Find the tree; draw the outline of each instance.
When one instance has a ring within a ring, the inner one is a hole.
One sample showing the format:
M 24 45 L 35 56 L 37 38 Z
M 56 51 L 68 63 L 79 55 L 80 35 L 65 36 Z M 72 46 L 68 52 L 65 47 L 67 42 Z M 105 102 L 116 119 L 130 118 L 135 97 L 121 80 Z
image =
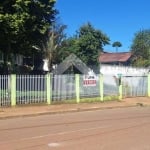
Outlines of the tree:
M 64 33 L 64 29 L 65 30 L 67 26 L 62 24 L 60 24 L 57 22 L 55 22 L 51 28 L 48 34 L 48 37 L 46 41 L 48 41 L 44 44 L 46 45 L 43 45 L 44 49 L 43 47 L 44 51 L 44 57 L 47 61 L 49 70 L 53 69 L 52 68 L 52 65 L 56 63 L 57 55 L 58 52 L 56 51 L 59 49 L 57 49 L 60 45 L 63 40 L 66 36 Z
M 78 55 L 80 47 L 79 46 L 79 40 L 76 36 L 72 36 L 74 37 L 65 38 L 59 46 L 58 45 L 57 52 L 57 63 L 60 63 L 61 62 L 67 57 L 71 54 L 73 53 L 77 55 Z
M 141 67 L 145 67 L 150 66 L 150 29 L 145 29 L 147 30 L 141 30 L 136 33 L 135 34 L 132 45 L 131 46 L 131 52 L 133 53 L 132 64 L 135 66 Z
M 62 54 L 61 57 L 63 56 L 67 56 L 71 54 L 72 53 L 76 54 L 86 65 L 93 66 L 97 66 L 98 64 L 98 57 L 101 51 L 103 51 L 103 46 L 107 44 L 109 44 L 109 38 L 100 30 L 94 28 L 91 24 L 92 23 L 87 23 L 83 25 L 82 25 L 73 37 L 71 37 L 63 41 L 61 47 L 59 48 L 59 52 Z
M 94 28 L 91 24 L 92 23 L 87 23 L 79 28 L 78 35 L 78 40 L 79 48 L 78 57 L 84 62 L 88 65 L 93 66 L 98 64 L 98 57 L 101 51 L 103 51 L 103 46 L 106 46 L 104 45 L 109 44 L 109 39 L 106 34 L 105 34 L 100 30 Z
M 55 0 L 10 0 L 6 0 L 4 1 L 0 1 L 0 50 L 2 50 L 4 54 L 4 62 L 6 65 L 9 60 L 9 54 L 12 53 L 28 54 L 31 53 L 32 47 L 33 46 L 35 45 L 41 47 L 41 51 L 42 49 L 42 44 L 46 41 L 48 34 L 49 28 L 54 20 L 56 14 L 56 10 L 54 8 Z
M 112 44 L 113 45 L 111 46 L 116 48 L 116 52 L 118 52 L 118 47 L 121 47 L 123 45 L 118 41 L 117 41 Z

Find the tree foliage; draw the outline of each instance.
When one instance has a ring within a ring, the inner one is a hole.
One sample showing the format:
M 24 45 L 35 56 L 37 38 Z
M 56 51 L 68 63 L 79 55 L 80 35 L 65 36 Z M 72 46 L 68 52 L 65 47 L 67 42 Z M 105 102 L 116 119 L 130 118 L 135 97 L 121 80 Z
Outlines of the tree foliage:
M 133 65 L 140 67 L 145 67 L 150 66 L 150 30 L 148 29 L 146 30 L 141 30 L 136 33 L 134 38 L 133 41 L 131 48 L 131 52 L 133 53 L 133 57 L 132 61 Z
M 58 46 L 57 51 L 57 59 L 56 63 L 60 63 L 61 62 L 68 56 L 73 53 L 77 55 L 78 51 L 79 53 L 79 48 L 78 39 L 74 36 L 72 37 L 66 38 L 62 41 L 61 45 Z
M 42 48 L 42 43 L 46 42 L 47 34 L 51 25 L 55 18 L 56 12 L 54 8 L 55 0 L 6 0 L 4 1 L 0 1 L 0 48 L 4 53 L 5 58 L 5 62 L 7 62 L 9 57 L 8 58 L 8 54 L 12 53 L 29 54 L 33 48 L 32 47 L 33 45 L 37 45 Z
M 118 47 L 121 47 L 122 46 L 121 42 L 117 41 L 113 43 L 112 46 L 113 47 L 117 48 L 116 49 L 116 52 L 118 52 Z
M 82 25 L 77 32 L 75 36 L 72 37 L 65 40 L 62 44 L 61 50 L 65 51 L 65 54 L 68 55 L 71 53 L 73 53 L 77 55 L 83 62 L 90 66 L 97 65 L 98 63 L 98 57 L 101 51 L 103 51 L 103 46 L 107 44 L 109 44 L 109 39 L 107 35 L 105 34 L 100 30 L 94 28 L 91 24 L 92 23 L 88 23 L 83 25 Z
M 88 23 L 80 27 L 78 36 L 79 38 L 79 45 L 80 49 L 79 54 L 83 61 L 88 65 L 96 65 L 97 63 L 98 56 L 101 51 L 103 51 L 103 46 L 106 46 L 104 45 L 109 44 L 109 39 L 103 32 L 99 30 L 94 28 L 90 23 Z

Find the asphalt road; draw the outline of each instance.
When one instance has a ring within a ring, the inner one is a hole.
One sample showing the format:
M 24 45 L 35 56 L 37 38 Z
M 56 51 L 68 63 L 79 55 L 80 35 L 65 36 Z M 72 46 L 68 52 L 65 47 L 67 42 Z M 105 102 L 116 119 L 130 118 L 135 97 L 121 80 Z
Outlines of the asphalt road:
M 0 150 L 150 150 L 150 107 L 131 107 L 129 108 L 105 109 L 106 110 L 89 111 L 70 113 L 50 115 L 45 115 L 32 117 L 16 118 L 0 120 Z

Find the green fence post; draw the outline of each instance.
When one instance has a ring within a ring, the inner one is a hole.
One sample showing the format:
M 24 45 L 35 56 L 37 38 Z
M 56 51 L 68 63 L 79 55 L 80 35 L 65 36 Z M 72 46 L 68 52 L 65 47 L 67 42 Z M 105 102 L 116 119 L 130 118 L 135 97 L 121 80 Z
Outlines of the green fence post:
M 104 95 L 103 82 L 103 76 L 104 75 L 100 74 L 100 78 L 99 83 L 100 81 L 99 85 L 100 83 L 100 100 L 103 101 L 104 99 Z
M 148 75 L 148 97 L 150 97 L 150 72 Z
M 122 78 L 121 74 L 118 75 L 119 79 L 118 77 L 119 81 L 118 80 L 119 85 L 119 100 L 122 100 L 123 96 L 123 89 L 122 82 Z
M 46 88 L 47 92 L 47 104 L 49 104 L 50 106 L 51 102 L 51 76 L 52 75 L 48 74 L 46 76 L 46 84 L 47 90 Z
M 11 106 L 16 106 L 16 76 L 17 75 L 13 74 L 11 76 L 11 82 L 10 86 L 11 90 Z
M 76 74 L 75 76 L 75 80 L 76 94 L 76 102 L 79 103 L 80 103 L 80 82 L 79 78 L 80 78 L 79 74 Z

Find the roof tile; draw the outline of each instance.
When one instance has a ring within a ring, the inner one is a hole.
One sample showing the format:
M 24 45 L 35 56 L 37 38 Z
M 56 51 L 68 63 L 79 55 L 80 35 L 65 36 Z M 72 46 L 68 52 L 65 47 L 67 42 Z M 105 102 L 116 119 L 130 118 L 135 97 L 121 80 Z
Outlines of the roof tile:
M 117 53 L 105 53 L 107 52 L 103 53 L 99 56 L 99 62 L 103 63 L 110 62 L 126 62 L 131 56 L 132 55 L 131 52 L 127 52 Z

